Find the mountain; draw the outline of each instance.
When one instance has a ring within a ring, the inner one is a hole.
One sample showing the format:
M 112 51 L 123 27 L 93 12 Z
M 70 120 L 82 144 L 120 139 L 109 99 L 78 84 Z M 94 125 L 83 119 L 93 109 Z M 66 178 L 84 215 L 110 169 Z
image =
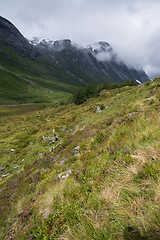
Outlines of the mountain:
M 63 66 L 63 68 L 67 69 L 73 73 L 77 76 L 83 79 L 83 72 L 79 72 L 79 68 L 83 67 L 82 68 L 90 72 L 92 79 L 96 77 L 96 81 L 99 82 L 104 81 L 104 76 L 108 81 L 113 82 L 122 82 L 128 79 L 130 80 L 134 78 L 142 82 L 149 81 L 149 78 L 143 70 L 139 71 L 133 68 L 128 68 L 125 63 L 122 62 L 112 48 L 107 42 L 103 41 L 93 44 L 89 45 L 85 48 L 75 43 L 68 39 L 59 40 L 54 42 L 53 40 L 43 39 L 39 40 L 38 38 L 35 38 L 29 42 L 34 46 L 40 51 L 42 55 L 47 52 L 47 54 L 51 56 L 56 62 L 59 66 Z
M 111 46 L 111 45 L 106 42 L 102 41 L 99 42 L 91 45 L 89 45 L 87 46 L 91 53 L 96 57 L 97 61 L 101 64 L 101 68 L 99 68 L 111 77 L 112 77 L 112 74 L 114 79 L 117 79 L 118 82 L 120 77 L 122 79 L 120 80 L 133 79 L 131 78 L 137 79 L 142 82 L 149 81 L 149 79 L 145 72 L 143 70 L 139 71 L 133 68 L 128 68 L 125 63 L 121 60 L 120 60 L 118 56 L 114 51 Z M 114 72 L 119 76 L 117 77 L 112 73 Z
M 18 53 L 21 56 L 23 56 L 31 58 L 33 60 L 37 59 L 39 55 L 38 52 L 35 51 L 33 47 L 27 40 L 19 31 L 13 24 L 6 19 L 0 16 L 0 44 L 5 44 L 3 45 L 7 46 Z
M 116 54 L 108 43 L 102 41 L 95 44 L 88 45 L 86 48 L 82 47 L 68 39 L 64 39 L 55 41 L 47 39 L 41 39 L 35 38 L 29 41 L 25 38 L 13 24 L 3 17 L 0 17 L 0 70 L 1 74 L 0 87 L 0 101 L 4 101 L 12 100 L 20 102 L 54 102 L 64 100 L 73 93 L 76 87 L 85 85 L 92 82 L 96 82 L 100 84 L 106 81 L 111 82 L 123 82 L 127 79 L 137 79 L 141 82 L 149 81 L 148 77 L 144 71 L 138 71 L 135 69 L 129 69 L 126 64 L 119 60 Z M 13 85 L 12 79 L 14 79 L 14 83 Z M 12 85 L 12 88 L 8 87 Z

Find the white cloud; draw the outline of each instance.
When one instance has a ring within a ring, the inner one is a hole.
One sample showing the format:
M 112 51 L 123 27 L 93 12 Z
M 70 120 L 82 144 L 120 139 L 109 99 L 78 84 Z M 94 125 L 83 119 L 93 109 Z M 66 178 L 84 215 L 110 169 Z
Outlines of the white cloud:
M 146 70 L 150 77 L 155 76 L 156 74 L 160 75 L 160 59 L 159 55 L 160 31 L 160 0 L 137 0 L 133 1 L 127 0 L 74 0 L 14 0 L 6 0 L 1 2 L 0 15 L 11 21 L 21 32 L 25 37 L 30 39 L 34 36 L 50 38 L 54 40 L 68 38 L 77 43 L 84 46 L 99 41 L 107 41 L 113 48 L 124 62 L 135 67 L 142 67 Z

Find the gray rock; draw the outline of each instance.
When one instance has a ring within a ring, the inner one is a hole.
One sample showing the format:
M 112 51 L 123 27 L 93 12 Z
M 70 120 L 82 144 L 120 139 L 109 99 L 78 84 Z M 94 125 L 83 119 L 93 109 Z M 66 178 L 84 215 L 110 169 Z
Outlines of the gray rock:
M 56 180 L 60 180 L 61 183 L 63 180 L 63 179 L 67 179 L 72 172 L 74 170 L 72 169 L 68 170 L 67 170 L 57 175 Z
M 0 171 L 2 171 L 7 167 L 0 167 Z
M 80 146 L 78 146 L 74 148 L 73 151 L 75 156 L 79 156 L 79 151 L 78 151 L 80 148 Z
M 28 144 L 33 146 L 35 144 L 31 142 Z
M 78 130 L 79 126 L 77 124 L 74 131 L 75 134 Z
M 43 140 L 47 143 L 47 145 L 55 144 L 54 143 L 60 140 L 58 136 L 56 135 L 55 130 L 54 128 L 53 130 L 53 134 L 54 136 L 53 137 L 47 136 L 48 137 L 43 136 Z
M 20 166 L 16 166 L 12 169 L 18 169 L 19 167 Z
M 43 140 L 46 141 L 50 141 L 54 142 L 55 141 L 55 137 L 47 137 L 43 136 Z
M 41 159 L 43 157 L 43 153 L 38 153 L 38 154 L 40 157 Z
M 79 150 L 80 148 L 80 146 L 78 146 L 73 149 L 75 150 Z
M 4 173 L 1 177 L 3 178 L 8 176 L 9 175 L 11 174 L 9 173 L 5 174 Z
M 58 142 L 57 145 L 53 146 L 49 151 L 49 152 L 53 152 L 57 146 L 58 147 L 61 143 L 62 142 Z
M 101 112 L 100 106 L 97 106 L 96 112 L 99 113 Z

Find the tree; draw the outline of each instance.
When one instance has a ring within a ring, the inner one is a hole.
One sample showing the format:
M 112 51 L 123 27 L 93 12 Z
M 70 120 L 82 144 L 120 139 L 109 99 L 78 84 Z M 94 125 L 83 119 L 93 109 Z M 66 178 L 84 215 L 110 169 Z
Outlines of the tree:
M 97 87 L 97 84 L 94 82 L 90 83 L 89 83 L 85 89 L 84 93 L 85 93 L 86 98 L 88 98 L 94 95 L 96 91 Z
M 80 87 L 76 88 L 76 89 L 73 95 L 73 101 L 72 99 L 73 103 L 74 103 L 78 105 L 84 102 L 86 98 L 85 97 L 84 88 Z

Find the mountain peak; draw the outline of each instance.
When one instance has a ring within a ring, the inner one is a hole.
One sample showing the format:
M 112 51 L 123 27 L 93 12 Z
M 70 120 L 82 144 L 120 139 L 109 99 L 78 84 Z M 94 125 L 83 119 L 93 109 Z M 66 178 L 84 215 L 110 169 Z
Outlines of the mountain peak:
M 117 54 L 115 54 L 110 44 L 104 41 L 99 41 L 99 42 L 92 44 L 88 45 L 87 48 L 96 58 L 97 60 L 101 62 L 113 60 L 113 59 L 116 60 L 116 58 Z

